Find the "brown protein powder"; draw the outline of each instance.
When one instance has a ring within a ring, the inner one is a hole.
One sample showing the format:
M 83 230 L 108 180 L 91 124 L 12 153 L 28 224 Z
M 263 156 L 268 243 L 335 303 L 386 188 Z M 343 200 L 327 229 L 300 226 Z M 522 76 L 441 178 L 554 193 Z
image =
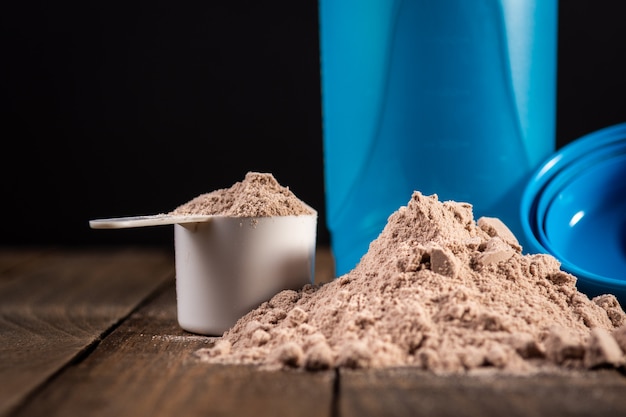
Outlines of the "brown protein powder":
M 514 373 L 526 373 L 567 368 L 623 367 L 626 348 L 626 315 L 614 295 L 602 295 L 591 300 L 575 288 L 576 278 L 560 269 L 560 264 L 554 257 L 544 254 L 523 255 L 516 238 L 498 218 L 474 219 L 471 205 L 452 201 L 440 202 L 436 195 L 426 196 L 414 191 L 409 202 L 391 215 L 384 229 L 352 271 L 326 284 L 283 291 L 243 317 L 211 346 L 197 351 L 200 360 L 215 363 L 257 365 L 263 369 L 298 368 L 310 371 L 337 368 L 373 368 L 408 366 L 440 373 L 450 373 L 489 370 Z M 229 199 L 215 200 L 231 206 Z
M 273 175 L 268 173 L 248 172 L 242 182 L 237 182 L 229 188 L 216 190 L 196 197 L 184 204 L 171 211 L 169 215 L 219 215 L 235 217 L 261 217 L 299 215 L 306 215 L 315 214 L 313 210 L 302 201 L 287 187 L 280 185 Z

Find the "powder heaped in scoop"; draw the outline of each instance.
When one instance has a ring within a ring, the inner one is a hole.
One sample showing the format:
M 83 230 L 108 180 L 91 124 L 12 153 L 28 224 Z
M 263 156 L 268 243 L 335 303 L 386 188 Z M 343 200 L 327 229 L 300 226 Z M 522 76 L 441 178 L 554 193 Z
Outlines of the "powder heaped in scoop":
M 175 215 L 219 215 L 237 217 L 260 217 L 302 215 L 310 215 L 316 213 L 302 201 L 287 187 L 280 185 L 273 175 L 268 173 L 248 172 L 243 181 L 234 183 L 230 188 L 220 189 L 200 195 L 173 210 L 168 214 Z

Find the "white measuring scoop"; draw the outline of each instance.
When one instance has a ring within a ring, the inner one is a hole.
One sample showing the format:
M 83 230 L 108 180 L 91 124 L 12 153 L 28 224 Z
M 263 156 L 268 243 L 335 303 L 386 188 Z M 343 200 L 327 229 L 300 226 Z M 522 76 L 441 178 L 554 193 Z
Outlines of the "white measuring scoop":
M 296 290 L 314 282 L 314 271 L 316 240 L 317 211 L 310 215 L 259 217 L 238 217 L 218 215 L 173 215 L 163 214 L 90 220 L 89 225 L 95 229 L 116 229 L 174 224 L 174 229 L 177 305 L 177 319 L 182 329 L 195 333 L 218 336 L 234 325 L 240 317 L 281 291 L 287 289 Z

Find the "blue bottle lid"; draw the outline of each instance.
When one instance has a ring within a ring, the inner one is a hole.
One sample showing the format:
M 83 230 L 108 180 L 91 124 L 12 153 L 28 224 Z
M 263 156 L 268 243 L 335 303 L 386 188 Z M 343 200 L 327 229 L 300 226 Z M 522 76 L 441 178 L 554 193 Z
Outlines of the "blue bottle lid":
M 549 253 L 561 262 L 563 270 L 577 276 L 579 289 L 591 297 L 607 293 L 615 294 L 622 304 L 626 306 L 626 123 L 621 123 L 584 135 L 559 150 L 538 168 L 524 189 L 521 202 L 521 216 L 522 228 L 528 247 L 525 251 L 533 253 Z

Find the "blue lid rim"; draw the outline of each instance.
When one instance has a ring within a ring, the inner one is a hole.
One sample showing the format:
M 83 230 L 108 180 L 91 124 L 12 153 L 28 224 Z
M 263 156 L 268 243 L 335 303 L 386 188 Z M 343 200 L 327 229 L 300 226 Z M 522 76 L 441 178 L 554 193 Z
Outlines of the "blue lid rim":
M 555 255 L 561 264 L 563 270 L 576 276 L 580 280 L 591 285 L 595 282 L 599 285 L 615 287 L 617 291 L 626 291 L 626 280 L 603 276 L 577 267 L 567 260 L 558 256 L 548 243 L 542 240 L 547 238 L 542 231 L 543 224 L 538 219 L 545 207 L 549 206 L 551 198 L 547 198 L 547 204 L 545 195 L 546 191 L 562 188 L 569 181 L 582 169 L 592 163 L 610 159 L 619 155 L 626 153 L 626 121 L 589 133 L 570 143 L 545 160 L 535 171 L 523 191 L 520 207 L 520 214 L 523 232 L 529 245 L 533 246 L 532 251 Z

